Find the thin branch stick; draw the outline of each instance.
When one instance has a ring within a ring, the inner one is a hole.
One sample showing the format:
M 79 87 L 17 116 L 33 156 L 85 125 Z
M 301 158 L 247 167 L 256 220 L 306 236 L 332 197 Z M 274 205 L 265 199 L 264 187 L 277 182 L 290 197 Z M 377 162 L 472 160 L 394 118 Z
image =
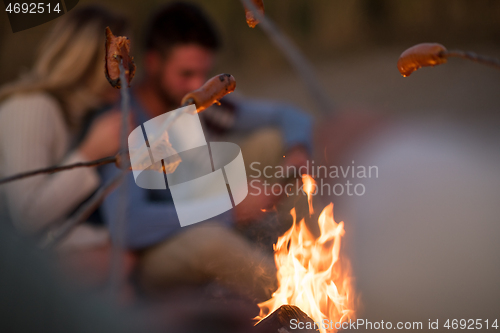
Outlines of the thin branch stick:
M 297 72 L 311 95 L 313 100 L 317 103 L 318 108 L 323 114 L 328 115 L 334 110 L 334 105 L 328 94 L 321 84 L 319 79 L 316 74 L 314 68 L 292 41 L 281 31 L 273 23 L 266 15 L 262 15 L 251 0 L 241 0 L 245 6 L 253 12 L 255 18 L 260 22 L 259 26 L 266 32 L 268 36 L 280 50 Z
M 122 180 L 119 185 L 118 204 L 115 217 L 116 219 L 115 223 L 116 236 L 112 243 L 111 261 L 109 287 L 110 294 L 114 297 L 118 296 L 122 283 L 122 274 L 123 260 L 122 255 L 125 245 L 126 221 L 128 186 L 128 182 L 124 180 L 125 176 L 128 171 L 128 167 L 126 167 L 126 163 L 121 163 L 120 167 L 121 169 L 120 175 Z M 128 130 L 128 121 L 130 109 L 129 93 L 128 88 L 128 82 L 126 78 L 122 59 L 119 66 L 120 72 L 121 90 L 121 101 L 122 125 L 120 141 L 120 159 L 125 162 L 126 157 Z
M 107 164 L 116 162 L 116 156 L 110 156 L 104 158 L 92 161 L 86 162 L 80 162 L 72 164 L 60 166 L 54 166 L 35 170 L 17 174 L 0 179 L 0 185 L 13 181 L 22 179 L 42 174 L 49 174 L 69 170 L 76 168 L 85 167 L 94 167 Z
M 477 54 L 473 52 L 467 51 L 454 50 L 452 51 L 446 51 L 442 53 L 445 57 L 449 58 L 450 57 L 455 57 L 473 61 L 482 64 L 494 67 L 498 69 L 500 69 L 500 60 L 495 58 L 482 56 Z
M 118 185 L 122 178 L 120 174 L 103 186 L 83 205 L 75 212 L 71 218 L 67 220 L 57 229 L 48 233 L 47 237 L 42 241 L 41 248 L 54 248 L 64 237 L 68 235 L 73 228 L 82 223 L 98 208 L 104 198 Z
M 34 176 L 42 174 L 49 174 L 73 169 L 83 167 L 95 167 L 103 165 L 112 163 L 116 163 L 118 159 L 116 155 L 103 158 L 87 162 L 79 162 L 72 164 L 61 166 L 53 166 L 45 168 L 39 169 L 17 174 L 0 179 L 0 185 L 10 182 Z M 168 119 L 167 127 L 167 131 L 172 125 L 180 116 L 182 113 L 179 109 L 174 111 L 174 115 Z M 128 153 L 128 149 L 122 150 L 124 153 L 119 153 L 122 161 L 127 158 L 126 153 Z M 190 99 L 180 107 L 184 107 L 194 103 L 194 99 Z

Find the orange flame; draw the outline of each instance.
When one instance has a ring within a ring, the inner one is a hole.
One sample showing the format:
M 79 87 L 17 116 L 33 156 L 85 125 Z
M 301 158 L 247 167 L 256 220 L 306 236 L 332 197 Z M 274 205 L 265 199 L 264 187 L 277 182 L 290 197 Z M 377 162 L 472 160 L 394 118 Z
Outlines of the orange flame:
M 303 185 L 304 183 L 303 188 L 308 198 L 309 210 L 310 216 L 314 213 L 313 209 L 312 200 L 312 194 L 317 191 L 316 190 L 316 183 L 312 177 L 310 175 L 304 174 L 302 177 Z
M 333 206 L 331 202 L 322 212 L 318 221 L 320 236 L 315 239 L 307 227 L 303 218 L 297 225 L 295 208 L 290 211 L 293 218 L 293 225 L 283 236 L 279 237 L 274 247 L 279 287 L 269 300 L 259 304 L 260 314 L 256 319 L 263 319 L 284 304 L 297 306 L 316 322 L 326 321 L 336 323 L 354 319 L 354 299 L 352 293 L 350 267 L 348 261 L 340 257 L 340 251 L 341 239 L 345 232 L 343 222 L 335 223 L 333 215 Z M 330 327 L 329 332 L 336 332 L 335 327 Z M 325 327 L 319 327 L 322 333 L 326 332 Z

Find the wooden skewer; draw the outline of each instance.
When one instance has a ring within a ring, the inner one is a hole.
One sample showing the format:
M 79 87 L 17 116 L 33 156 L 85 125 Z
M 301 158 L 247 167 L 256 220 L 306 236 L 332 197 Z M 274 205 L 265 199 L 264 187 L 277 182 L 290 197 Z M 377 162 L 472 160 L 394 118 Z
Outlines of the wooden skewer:
M 456 57 L 464 59 L 469 60 L 482 64 L 500 69 L 500 59 L 479 55 L 473 52 L 467 51 L 454 50 L 452 51 L 448 51 L 444 53 L 444 56 L 449 57 Z
M 45 174 L 50 174 L 63 171 L 84 167 L 95 167 L 113 163 L 115 163 L 119 168 L 123 160 L 123 154 L 128 154 L 128 149 L 123 153 L 119 153 L 114 156 L 109 156 L 104 158 L 91 161 L 87 162 L 79 162 L 71 164 L 60 166 L 53 166 L 49 167 L 25 172 L 17 174 L 0 179 L 0 185 L 14 181 L 23 179 L 38 175 Z M 174 121 L 182 114 L 178 112 L 172 117 L 170 122 L 167 127 L 167 129 L 170 128 Z M 189 100 L 187 104 L 183 105 L 184 106 L 194 104 L 194 100 Z
M 325 90 L 316 74 L 315 69 L 292 40 L 285 35 L 265 14 L 264 16 L 260 9 L 256 7 L 252 0 L 241 0 L 245 7 L 252 12 L 254 19 L 259 22 L 259 25 L 282 53 L 296 71 L 300 78 L 311 95 L 312 99 L 317 105 L 319 111 L 326 115 L 332 114 L 335 110 L 335 106 L 326 90 Z
M 86 162 L 80 162 L 72 164 L 60 166 L 54 166 L 21 173 L 11 176 L 6 177 L 0 180 L 0 185 L 10 182 L 42 174 L 49 174 L 73 169 L 83 167 L 95 167 L 111 163 L 115 163 L 117 159 L 116 156 L 111 156 L 92 161 Z
M 67 220 L 55 230 L 49 231 L 42 240 L 40 244 L 42 248 L 53 248 L 63 239 L 68 235 L 71 230 L 84 221 L 98 208 L 105 196 L 107 196 L 120 182 L 122 178 L 120 174 L 103 186 L 83 205 Z
M 209 106 L 215 103 L 224 96 L 235 90 L 235 78 L 228 74 L 220 74 L 210 79 L 199 89 L 186 95 L 182 102 L 181 108 L 174 111 L 173 116 L 169 118 L 166 127 L 167 131 L 182 113 L 182 107 L 195 104 L 199 113 L 204 110 Z M 0 179 L 0 185 L 10 182 L 42 174 L 48 174 L 83 167 L 93 167 L 113 163 L 120 167 L 122 161 L 125 161 L 128 150 L 122 148 L 123 153 L 118 153 L 117 155 L 87 162 L 82 162 L 61 166 L 54 166 L 30 171 L 17 174 Z
M 114 178 L 119 186 L 118 199 L 118 205 L 115 210 L 116 214 L 116 219 L 115 226 L 116 234 L 112 243 L 111 260 L 109 276 L 109 292 L 112 298 L 116 298 L 123 284 L 122 270 L 123 264 L 123 259 L 122 255 L 125 247 L 126 231 L 126 225 L 127 205 L 126 201 L 128 192 L 128 181 L 123 181 L 129 169 L 123 162 L 120 166 L 120 174 Z M 119 157 L 121 161 L 125 161 L 127 154 L 128 121 L 130 110 L 130 98 L 128 85 L 126 83 L 126 72 L 124 64 L 125 59 L 121 59 L 119 64 L 120 78 L 122 84 L 120 88 L 121 104 L 121 120 L 122 126 L 120 134 L 120 153 Z M 84 213 L 93 212 L 99 205 L 103 198 L 107 195 L 109 191 L 102 191 L 99 201 L 95 200 L 95 205 L 82 212 Z M 83 222 L 86 218 L 81 219 L 74 221 L 78 224 Z

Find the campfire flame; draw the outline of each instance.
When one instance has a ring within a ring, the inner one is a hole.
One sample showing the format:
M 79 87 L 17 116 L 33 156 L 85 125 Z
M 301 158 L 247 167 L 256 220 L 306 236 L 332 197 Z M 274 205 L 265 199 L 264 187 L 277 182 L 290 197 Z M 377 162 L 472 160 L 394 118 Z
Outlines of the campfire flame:
M 304 191 L 307 195 L 308 198 L 309 210 L 311 216 L 314 212 L 313 210 L 312 199 L 312 195 L 314 194 L 316 186 L 316 182 L 314 180 L 310 175 L 305 174 L 302 176 L 303 186 Z
M 352 293 L 350 264 L 346 259 L 341 257 L 341 239 L 345 233 L 343 222 L 336 223 L 333 214 L 333 203 L 330 203 L 320 214 L 318 221 L 320 236 L 316 239 L 308 229 L 303 218 L 297 225 L 295 207 L 290 212 L 293 218 L 293 226 L 279 238 L 274 246 L 276 264 L 278 271 L 277 275 L 279 286 L 271 299 L 259 304 L 260 314 L 256 319 L 261 320 L 285 304 L 297 306 L 316 322 L 321 322 L 326 319 L 330 324 L 354 319 L 354 298 Z M 314 180 L 309 176 L 304 179 L 309 183 L 304 182 L 304 188 L 310 199 L 313 189 Z M 319 327 L 322 333 L 326 332 L 325 328 Z M 327 332 L 337 332 L 334 327 Z M 310 212 L 312 215 L 312 205 L 310 200 Z

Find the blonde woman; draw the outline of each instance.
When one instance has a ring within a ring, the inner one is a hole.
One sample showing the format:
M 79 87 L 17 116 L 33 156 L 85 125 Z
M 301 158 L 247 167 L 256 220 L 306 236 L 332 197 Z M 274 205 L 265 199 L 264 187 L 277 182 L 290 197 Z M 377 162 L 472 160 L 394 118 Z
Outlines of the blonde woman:
M 37 59 L 32 70 L 19 80 L 0 89 L 0 177 L 40 168 L 102 158 L 116 153 L 118 149 L 120 122 L 118 113 L 112 112 L 97 119 L 81 142 L 76 142 L 84 117 L 97 108 L 112 101 L 117 95 L 106 81 L 104 74 L 104 45 L 105 27 L 110 26 L 115 33 L 123 33 L 126 21 L 100 7 L 85 7 L 70 12 L 61 18 L 43 42 Z M 99 186 L 99 178 L 95 168 L 82 168 L 53 174 L 37 176 L 0 186 L 0 210 L 19 228 L 28 232 L 36 232 L 66 217 Z

